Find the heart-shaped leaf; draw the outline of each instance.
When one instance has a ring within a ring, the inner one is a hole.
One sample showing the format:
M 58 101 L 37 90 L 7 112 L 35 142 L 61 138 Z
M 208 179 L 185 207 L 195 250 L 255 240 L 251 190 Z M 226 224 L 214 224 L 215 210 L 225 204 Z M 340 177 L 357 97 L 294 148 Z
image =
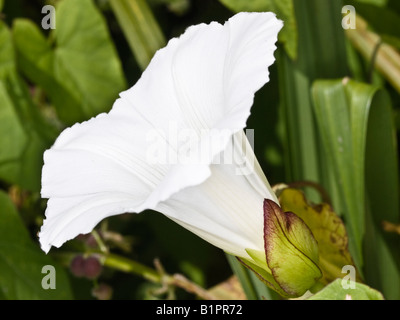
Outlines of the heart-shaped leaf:
M 18 63 L 25 75 L 34 83 L 43 88 L 56 108 L 59 118 L 68 125 L 85 120 L 102 112 L 109 111 L 118 95 L 126 86 L 120 62 L 106 26 L 104 19 L 91 0 L 65 0 L 60 2 L 56 9 L 56 27 L 47 39 L 32 21 L 25 19 L 15 19 L 13 27 L 13 32 L 17 53 Z
M 18 299 L 70 299 L 72 296 L 67 276 L 63 268 L 57 264 L 36 245 L 32 242 L 29 235 L 8 195 L 0 191 L 0 206 L 1 210 L 0 215 L 0 297 L 13 300 Z M 43 278 L 49 273 L 42 267 L 49 266 L 54 267 L 54 279 L 55 289 L 48 288 L 42 286 Z

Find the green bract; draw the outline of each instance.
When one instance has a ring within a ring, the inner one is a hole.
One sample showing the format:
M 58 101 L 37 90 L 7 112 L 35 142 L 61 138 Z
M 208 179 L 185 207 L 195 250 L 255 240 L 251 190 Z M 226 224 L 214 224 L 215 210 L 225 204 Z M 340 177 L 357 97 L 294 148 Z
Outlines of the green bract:
M 281 208 L 274 202 L 266 199 L 264 202 L 264 231 L 265 253 L 249 249 L 246 250 L 256 263 L 255 265 L 247 260 L 242 261 L 245 265 L 251 269 L 270 287 L 279 293 L 284 296 L 296 297 L 302 295 L 315 284 L 322 275 L 322 273 L 318 266 L 318 246 L 311 231 L 305 223 L 298 216 L 291 212 L 283 212 Z

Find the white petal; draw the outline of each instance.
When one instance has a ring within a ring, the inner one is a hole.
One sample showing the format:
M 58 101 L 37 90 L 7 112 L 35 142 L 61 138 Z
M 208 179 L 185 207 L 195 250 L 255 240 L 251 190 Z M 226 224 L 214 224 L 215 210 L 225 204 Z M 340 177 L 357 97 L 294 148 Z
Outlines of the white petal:
M 273 54 L 278 33 L 282 26 L 282 22 L 276 19 L 275 14 L 270 13 L 240 13 L 235 15 L 223 26 L 214 22 L 208 25 L 203 24 L 191 27 L 178 39 L 170 40 L 167 47 L 158 51 L 138 83 L 130 89 L 122 94 L 145 118 L 167 131 L 168 119 L 177 121 L 179 128 L 210 128 L 231 129 L 236 132 L 244 128 L 252 105 L 255 92 L 261 88 L 269 79 L 268 67 L 275 61 Z M 157 80 L 153 79 L 157 73 Z
M 164 49 L 159 50 L 135 86 L 123 93 L 108 114 L 103 114 L 84 123 L 75 125 L 62 133 L 52 148 L 45 153 L 42 177 L 42 197 L 50 199 L 40 237 L 41 246 L 47 251 L 51 245 L 59 245 L 81 233 L 87 233 L 104 217 L 125 212 L 139 212 L 148 208 L 154 209 L 161 201 L 165 201 L 178 192 L 192 186 L 200 185 L 209 178 L 213 170 L 209 166 L 212 159 L 224 149 L 232 134 L 244 128 L 253 100 L 254 94 L 268 79 L 268 67 L 274 62 L 273 53 L 278 32 L 283 24 L 271 13 L 242 13 L 234 16 L 223 26 L 217 23 L 206 24 L 191 27 L 178 39 L 172 39 Z M 195 156 L 189 164 L 171 161 L 154 163 L 148 159 L 149 143 L 149 134 L 156 132 L 165 153 L 178 155 L 184 143 L 171 134 L 171 126 L 178 132 L 189 129 L 196 134 L 189 153 Z M 229 129 L 228 134 L 222 129 Z
M 259 165 L 249 144 L 242 131 L 234 137 L 221 156 L 232 161 L 231 163 L 215 164 L 211 165 L 211 177 L 201 184 L 196 186 L 187 188 L 173 195 L 166 201 L 159 204 L 156 209 L 169 217 L 179 224 L 216 246 L 233 255 L 250 259 L 245 249 L 264 250 L 263 219 L 263 202 L 265 198 L 278 201 L 262 171 L 255 170 Z
M 95 195 L 83 196 L 79 196 L 67 198 L 58 198 L 52 197 L 48 202 L 46 212 L 47 218 L 41 229 L 40 236 L 41 249 L 47 253 L 52 246 L 60 247 L 66 240 L 74 238 L 79 234 L 84 234 L 88 233 L 103 219 L 110 216 L 119 214 L 130 211 L 130 208 L 134 208 L 137 204 L 130 197 L 123 194 L 115 193 L 116 194 L 109 193 L 106 197 L 100 193 Z
M 270 12 L 265 13 L 240 13 L 232 17 L 225 25 L 229 30 L 229 48 L 224 68 L 225 72 L 224 79 L 226 95 L 225 106 L 226 110 L 225 116 L 219 125 L 222 128 L 244 128 L 252 106 L 255 92 L 259 90 L 265 83 L 269 81 L 269 73 L 268 68 L 275 60 L 273 53 L 276 49 L 275 45 L 278 33 L 283 25 L 282 21 L 276 19 L 275 15 Z

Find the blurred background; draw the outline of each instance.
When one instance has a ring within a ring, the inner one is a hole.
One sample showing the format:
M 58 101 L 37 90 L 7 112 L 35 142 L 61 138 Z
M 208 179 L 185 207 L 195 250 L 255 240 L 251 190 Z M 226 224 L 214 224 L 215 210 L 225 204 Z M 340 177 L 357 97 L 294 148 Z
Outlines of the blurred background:
M 40 249 L 36 235 L 42 223 L 47 202 L 40 198 L 40 180 L 43 151 L 50 147 L 62 129 L 109 110 L 120 92 L 134 85 L 156 51 L 191 25 L 216 21 L 223 23 L 238 11 L 274 11 L 286 24 L 280 35 L 275 63 L 270 69 L 270 81 L 257 93 L 247 127 L 255 130 L 255 153 L 271 185 L 284 182 L 303 188 L 310 200 L 321 203 L 320 189 L 326 190 L 335 211 L 345 223 L 349 237 L 349 249 L 364 282 L 380 291 L 389 299 L 400 299 L 399 201 L 398 148 L 400 97 L 400 3 L 392 0 L 355 0 L 344 2 L 337 0 L 70 0 L 49 1 L 29 0 L 0 0 L 0 299 L 153 299 L 157 298 L 192 299 L 197 295 L 178 286 L 163 288 L 159 281 L 152 281 L 135 271 L 133 261 L 161 273 L 160 264 L 167 274 L 180 274 L 201 288 L 211 288 L 231 277 L 235 268 L 223 253 L 158 213 L 126 214 L 104 220 L 92 235 L 79 237 L 45 255 Z M 45 274 L 40 271 L 44 265 L 55 265 L 57 272 L 57 290 L 44 290 L 40 284 Z M 51 9 L 42 11 L 46 4 L 55 7 L 55 29 L 51 28 Z M 120 259 L 100 260 L 110 252 Z M 93 255 L 98 261 L 86 261 Z M 245 290 L 248 298 L 254 297 Z

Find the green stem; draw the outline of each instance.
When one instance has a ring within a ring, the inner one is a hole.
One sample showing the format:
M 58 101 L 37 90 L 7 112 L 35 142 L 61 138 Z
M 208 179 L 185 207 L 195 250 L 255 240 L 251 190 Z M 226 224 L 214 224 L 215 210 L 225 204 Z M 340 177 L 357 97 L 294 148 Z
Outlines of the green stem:
M 95 240 L 100 250 L 105 253 L 108 253 L 108 249 L 98 232 L 95 230 L 94 229 L 91 233 Z
M 104 266 L 112 268 L 121 271 L 135 274 L 140 276 L 150 281 L 155 283 L 159 283 L 165 286 L 174 286 L 179 287 L 187 291 L 196 295 L 200 298 L 207 300 L 213 300 L 218 299 L 214 295 L 210 293 L 205 289 L 200 287 L 182 275 L 180 274 L 169 275 L 163 272 L 165 271 L 160 272 L 139 263 L 130 259 L 113 254 L 103 254 L 102 257 Z
M 128 273 L 132 273 L 140 276 L 149 281 L 156 283 L 161 283 L 163 279 L 161 275 L 155 270 L 142 264 L 127 258 L 113 254 L 108 254 L 100 253 L 104 266 Z
M 193 294 L 202 299 L 207 300 L 215 300 L 219 298 L 205 289 L 197 285 L 182 275 L 180 274 L 174 274 L 172 275 L 166 274 L 158 262 L 158 270 L 149 267 L 128 258 L 98 250 L 90 250 L 84 253 L 87 254 L 94 254 L 98 256 L 104 266 L 116 270 L 137 275 L 147 280 L 157 284 L 161 284 L 163 288 L 171 288 L 171 286 L 178 287 L 188 292 Z M 58 261 L 64 264 L 68 264 L 75 253 L 58 253 L 56 256 Z
M 352 30 L 350 29 L 346 31 L 346 35 L 352 44 L 361 54 L 368 61 L 374 60 L 373 66 L 378 70 L 393 87 L 396 91 L 400 92 L 400 54 L 392 47 L 384 42 L 377 47 L 381 40 L 378 35 L 368 30 L 368 24 L 359 16 L 357 16 L 357 28 Z M 376 55 L 374 58 L 374 52 L 376 49 Z

